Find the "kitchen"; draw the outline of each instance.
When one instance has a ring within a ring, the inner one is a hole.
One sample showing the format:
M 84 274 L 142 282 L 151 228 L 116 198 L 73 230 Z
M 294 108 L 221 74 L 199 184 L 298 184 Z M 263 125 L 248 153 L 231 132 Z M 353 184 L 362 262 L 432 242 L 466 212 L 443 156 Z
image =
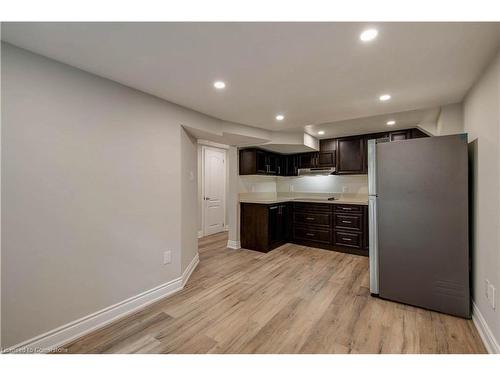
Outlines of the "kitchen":
M 2 22 L 2 345 L 7 352 L 126 353 L 294 353 L 360 354 L 365 353 L 497 353 L 500 328 L 498 316 L 499 256 L 499 131 L 500 23 L 464 22 L 228 22 L 101 22 Z
M 372 295 L 467 318 L 471 316 L 469 279 L 467 138 L 466 134 L 431 137 L 416 127 L 397 131 L 319 140 L 319 151 L 296 154 L 278 154 L 255 148 L 246 148 L 239 151 L 239 176 L 252 175 L 277 176 L 276 184 L 282 186 L 276 193 L 240 193 L 241 231 L 241 246 L 245 249 L 268 252 L 287 243 L 370 257 L 370 291 Z M 317 177 L 331 180 L 348 175 L 356 176 L 363 184 L 356 193 L 347 193 L 347 187 L 343 186 L 342 191 L 314 192 L 321 184 Z M 301 185 L 310 187 L 294 191 L 295 184 L 292 176 L 303 176 Z

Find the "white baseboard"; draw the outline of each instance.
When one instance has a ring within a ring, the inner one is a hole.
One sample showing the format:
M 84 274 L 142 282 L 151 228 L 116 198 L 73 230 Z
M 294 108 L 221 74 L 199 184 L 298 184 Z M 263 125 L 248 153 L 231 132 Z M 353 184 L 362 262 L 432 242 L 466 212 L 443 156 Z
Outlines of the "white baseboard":
M 199 256 L 197 252 L 195 256 L 181 276 L 175 279 L 108 307 L 45 333 L 15 345 L 5 350 L 6 353 L 12 352 L 17 353 L 46 353 L 54 350 L 89 333 L 105 326 L 121 318 L 145 307 L 157 301 L 183 289 L 189 278 L 199 262 Z
M 199 263 L 199 253 L 197 252 L 195 256 L 192 260 L 188 266 L 184 271 L 182 275 L 182 288 L 183 288 L 189 279 L 192 273 L 195 269 Z
M 493 354 L 500 354 L 500 346 L 493 334 L 491 330 L 485 320 L 482 314 L 475 303 L 473 301 L 473 309 L 472 318 L 473 322 L 477 329 L 479 333 L 488 353 Z
M 197 236 L 198 238 L 202 238 L 203 236 L 203 231 L 198 231 Z
M 241 244 L 240 241 L 230 240 L 228 240 L 227 244 L 227 248 L 234 249 L 239 249 L 241 248 Z

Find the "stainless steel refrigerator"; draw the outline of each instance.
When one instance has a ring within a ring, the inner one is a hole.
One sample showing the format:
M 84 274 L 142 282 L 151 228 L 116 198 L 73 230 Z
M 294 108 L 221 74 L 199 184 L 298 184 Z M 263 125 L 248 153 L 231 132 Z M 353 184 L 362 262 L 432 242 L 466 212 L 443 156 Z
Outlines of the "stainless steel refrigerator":
M 468 241 L 468 165 L 467 134 L 423 138 L 390 142 L 386 140 L 369 140 L 368 145 L 369 232 L 370 292 L 382 298 L 463 317 L 470 318 L 469 256 Z

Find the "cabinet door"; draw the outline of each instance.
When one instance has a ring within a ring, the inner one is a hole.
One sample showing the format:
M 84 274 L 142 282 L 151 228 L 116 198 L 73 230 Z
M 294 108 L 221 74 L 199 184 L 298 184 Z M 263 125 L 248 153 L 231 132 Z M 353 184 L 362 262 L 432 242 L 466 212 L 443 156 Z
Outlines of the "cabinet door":
M 268 160 L 266 152 L 265 152 L 261 150 L 256 150 L 255 161 L 256 159 L 256 173 L 261 174 L 267 174 L 268 172 Z
M 335 167 L 336 149 L 336 143 L 337 145 L 336 139 L 321 139 L 320 142 L 320 149 L 319 153 L 317 157 L 317 167 Z
M 341 138 L 337 140 L 337 158 L 336 162 L 337 166 L 337 174 L 361 174 L 365 173 L 365 137 L 356 136 L 356 137 Z
M 317 157 L 317 166 L 320 167 L 335 167 L 335 151 L 330 151 L 326 152 L 319 152 L 318 156 Z
M 417 128 L 414 128 L 410 130 L 410 138 L 419 138 L 428 137 L 428 135 Z
M 308 153 L 298 154 L 298 162 L 299 168 L 314 168 L 315 166 L 315 158 L 316 154 L 315 152 L 312 152 Z
M 256 173 L 256 162 L 255 158 L 256 154 L 254 149 L 244 149 L 239 151 L 239 175 L 251 175 Z
M 273 205 L 268 208 L 268 242 L 269 246 L 275 243 L 280 241 L 280 233 L 279 229 L 280 225 L 280 219 L 279 215 L 280 207 L 279 205 Z
M 396 141 L 410 139 L 411 135 L 411 133 L 407 130 L 402 130 L 404 131 L 399 131 L 391 132 L 390 135 L 390 141 Z
M 287 241 L 289 237 L 290 231 L 290 223 L 291 225 L 290 212 L 289 205 L 285 204 L 280 204 L 278 212 L 278 235 L 279 241 Z
M 277 175 L 281 176 L 285 176 L 287 175 L 286 172 L 287 156 L 285 155 L 277 155 Z
M 279 163 L 279 155 L 271 153 L 268 153 L 267 155 L 268 169 L 268 174 L 270 174 L 274 175 L 278 174 L 279 168 L 280 170 Z
M 387 132 L 382 132 L 380 133 L 376 133 L 368 134 L 364 137 L 368 140 L 374 139 L 378 139 L 389 138 L 389 133 Z
M 283 166 L 284 170 L 284 174 L 282 175 L 289 176 L 297 176 L 298 173 L 297 168 L 298 168 L 297 161 L 298 158 L 297 155 L 286 155 L 284 158 L 284 162 Z

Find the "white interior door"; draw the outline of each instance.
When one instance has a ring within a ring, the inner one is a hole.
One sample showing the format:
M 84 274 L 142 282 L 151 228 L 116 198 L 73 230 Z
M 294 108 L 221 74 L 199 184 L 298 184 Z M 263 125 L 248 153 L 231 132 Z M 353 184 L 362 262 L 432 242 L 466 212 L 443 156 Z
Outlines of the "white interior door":
M 204 224 L 204 235 L 208 235 L 220 232 L 224 230 L 225 212 L 225 179 L 226 175 L 225 168 L 225 150 L 214 148 L 204 147 L 203 150 L 204 163 L 203 178 L 204 179 L 203 188 Z

